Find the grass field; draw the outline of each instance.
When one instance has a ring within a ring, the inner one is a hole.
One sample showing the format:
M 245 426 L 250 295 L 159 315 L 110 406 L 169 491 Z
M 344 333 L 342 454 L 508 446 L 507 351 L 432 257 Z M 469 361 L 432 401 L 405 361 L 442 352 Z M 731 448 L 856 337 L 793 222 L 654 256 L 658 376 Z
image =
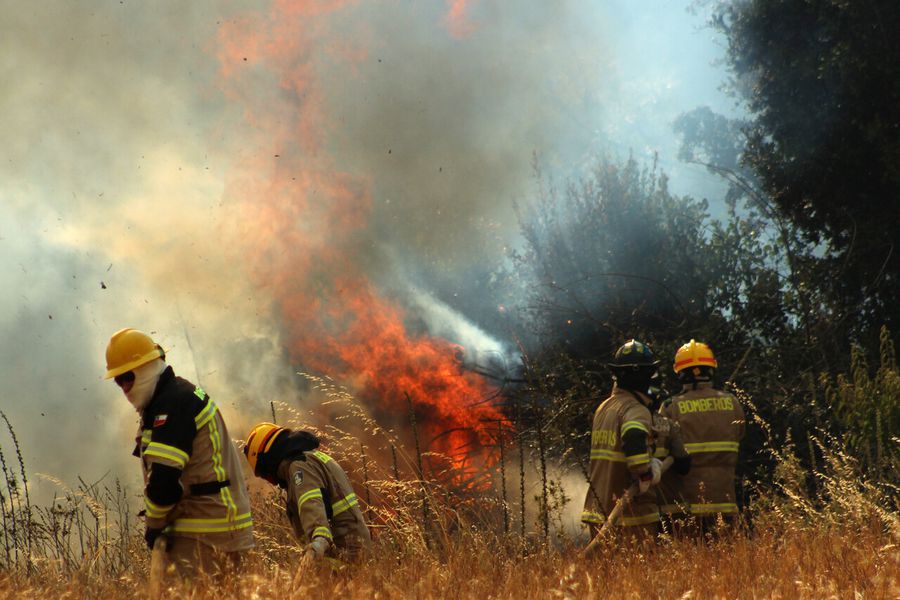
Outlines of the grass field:
M 257 552 L 243 574 L 220 581 L 201 579 L 190 588 L 176 586 L 167 593 L 171 597 L 214 598 L 542 598 L 895 598 L 900 597 L 900 553 L 881 527 L 802 529 L 771 522 L 750 536 L 728 536 L 708 544 L 670 540 L 639 550 L 610 544 L 592 560 L 582 561 L 574 548 L 532 548 L 525 557 L 516 544 L 508 544 L 488 534 L 475 531 L 453 535 L 450 547 L 429 551 L 414 543 L 399 549 L 391 540 L 377 540 L 375 559 L 346 573 L 296 572 L 297 553 L 285 549 L 278 560 L 272 562 Z M 133 562 L 117 574 L 107 573 L 88 562 L 66 573 L 43 563 L 30 575 L 21 570 L 0 573 L 0 596 L 11 598 L 133 598 L 146 593 L 147 555 L 136 542 L 128 551 Z M 265 554 L 278 554 L 278 549 L 268 547 Z
M 461 491 L 430 478 L 423 483 L 415 474 L 420 457 L 393 450 L 394 439 L 381 430 L 391 450 L 378 460 L 352 435 L 329 434 L 329 448 L 353 477 L 373 530 L 374 554 L 369 562 L 340 571 L 300 569 L 302 549 L 293 538 L 280 495 L 265 486 L 252 493 L 256 546 L 240 573 L 220 579 L 202 577 L 188 586 L 174 581 L 165 596 L 176 598 L 702 598 L 900 598 L 900 522 L 893 476 L 868 476 L 857 460 L 823 440 L 816 440 L 819 460 L 814 468 L 802 466 L 789 445 L 769 449 L 774 470 L 765 486 L 758 485 L 745 517 L 753 525 L 702 540 L 663 537 L 638 547 L 612 536 L 589 561 L 579 557 L 586 537 L 564 524 L 582 500 L 563 476 L 545 482 L 543 500 L 538 470 L 530 465 L 529 482 L 518 462 L 505 465 L 502 496 L 497 485 Z M 34 506 L 29 499 L 26 470 L 14 438 L 17 462 L 3 459 L 4 485 L 0 489 L 3 535 L 0 539 L 0 598 L 146 598 L 149 554 L 142 540 L 142 522 L 135 516 L 141 495 L 120 488 L 80 482 L 74 490 L 57 481 L 62 494 L 49 506 Z

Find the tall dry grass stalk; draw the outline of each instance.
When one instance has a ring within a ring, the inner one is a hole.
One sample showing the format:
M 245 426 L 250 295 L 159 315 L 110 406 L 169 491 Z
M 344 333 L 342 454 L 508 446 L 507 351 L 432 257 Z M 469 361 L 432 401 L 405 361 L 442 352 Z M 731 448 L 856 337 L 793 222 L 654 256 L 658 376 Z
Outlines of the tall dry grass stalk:
M 301 598 L 307 596 L 353 598 L 792 598 L 900 598 L 900 557 L 896 491 L 865 477 L 857 461 L 824 436 L 810 438 L 818 456 L 815 470 L 802 466 L 790 444 L 769 445 L 777 468 L 775 487 L 756 489 L 757 500 L 747 513 L 754 526 L 748 531 L 725 530 L 705 541 L 667 537 L 639 546 L 613 536 L 592 561 L 582 561 L 578 552 L 583 541 L 564 527 L 561 515 L 568 500 L 567 489 L 545 473 L 547 453 L 538 451 L 544 467 L 528 463 L 519 419 L 513 441 L 519 448 L 520 498 L 520 531 L 512 533 L 505 494 L 498 500 L 494 487 L 455 486 L 439 473 L 424 473 L 423 460 L 434 456 L 427 447 L 410 454 L 398 435 L 380 425 L 350 393 L 326 378 L 306 377 L 326 399 L 320 410 L 332 411 L 329 425 L 316 429 L 316 416 L 279 403 L 278 418 L 285 426 L 311 428 L 323 437 L 325 447 L 367 491 L 363 508 L 371 521 L 375 550 L 370 561 L 339 573 L 316 571 L 297 573 L 302 552 L 285 517 L 283 496 L 276 490 L 252 495 L 256 547 L 240 575 L 217 581 L 202 577 L 188 590 L 175 585 L 170 597 L 215 598 Z M 57 481 L 62 494 L 51 506 L 34 510 L 34 519 L 23 519 L 23 507 L 12 501 L 8 478 L 3 517 L 27 528 L 34 544 L 28 556 L 32 572 L 9 551 L 0 573 L 0 597 L 75 597 L 136 598 L 145 592 L 148 558 L 134 514 L 136 502 L 117 485 L 112 489 L 81 481 L 74 490 Z M 536 517 L 531 529 L 526 522 L 526 473 L 529 468 L 536 493 L 530 510 Z M 4 540 L 22 553 L 24 534 L 4 527 Z M 501 450 L 501 475 L 505 481 L 507 455 Z

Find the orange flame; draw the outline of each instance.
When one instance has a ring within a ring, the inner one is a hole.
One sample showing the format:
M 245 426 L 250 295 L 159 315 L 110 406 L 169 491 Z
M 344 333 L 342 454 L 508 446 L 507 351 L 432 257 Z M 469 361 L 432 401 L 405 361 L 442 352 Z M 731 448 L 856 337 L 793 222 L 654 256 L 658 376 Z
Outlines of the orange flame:
M 250 150 L 237 161 L 226 195 L 240 199 L 239 235 L 245 242 L 244 257 L 251 267 L 256 283 L 270 292 L 278 303 L 292 359 L 307 368 L 350 383 L 381 415 L 400 415 L 399 423 L 407 423 L 407 394 L 415 406 L 424 450 L 443 452 L 457 469 L 471 470 L 491 461 L 486 449 L 502 413 L 488 401 L 497 391 L 478 375 L 464 370 L 456 357 L 457 349 L 447 341 L 430 336 L 410 334 L 404 327 L 404 310 L 381 293 L 368 278 L 358 258 L 369 254 L 368 226 L 372 210 L 371 186 L 365 177 L 337 171 L 325 148 L 331 122 L 315 70 L 316 53 L 326 52 L 344 61 L 363 53 L 345 53 L 329 41 L 329 17 L 352 3 L 347 1 L 280 1 L 274 2 L 270 15 L 242 17 L 222 26 L 218 36 L 221 79 L 226 96 L 241 105 L 254 136 L 247 140 Z M 279 89 L 261 94 L 260 83 L 274 80 Z M 457 2 L 452 9 L 462 11 L 466 2 Z
M 467 16 L 467 10 L 470 5 L 470 0 L 445 0 L 448 8 L 445 18 L 445 23 L 451 35 L 455 38 L 460 39 L 466 37 L 474 32 L 475 28 L 473 24 Z

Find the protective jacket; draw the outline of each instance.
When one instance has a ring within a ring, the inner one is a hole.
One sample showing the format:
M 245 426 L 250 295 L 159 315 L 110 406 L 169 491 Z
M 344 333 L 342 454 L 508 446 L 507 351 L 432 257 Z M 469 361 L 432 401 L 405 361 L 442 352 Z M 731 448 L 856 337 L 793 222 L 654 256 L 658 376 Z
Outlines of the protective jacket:
M 171 367 L 167 367 L 160 376 L 152 398 L 144 410 L 135 453 L 141 460 L 144 475 L 146 522 L 148 528 L 163 528 L 169 536 L 194 538 L 225 552 L 245 550 L 253 547 L 252 522 L 248 496 L 238 453 L 229 435 L 224 421 L 215 404 L 201 388 L 175 375 Z
M 660 413 L 679 424 L 686 450 L 691 454 L 691 469 L 684 477 L 671 472 L 664 474 L 662 488 L 675 503 L 663 504 L 662 511 L 669 513 L 687 511 L 695 515 L 738 512 L 735 497 L 735 471 L 738 458 L 739 442 L 743 438 L 745 427 L 744 412 L 739 402 L 730 394 L 714 389 L 711 383 L 703 382 L 690 387 L 661 407 Z
M 284 460 L 278 468 L 278 478 L 287 484 L 286 512 L 298 539 L 305 543 L 311 542 L 314 537 L 321 536 L 332 542 L 331 555 L 350 560 L 358 559 L 371 547 L 370 533 L 358 504 L 358 499 L 346 474 L 339 464 L 328 455 L 318 450 L 304 452 L 291 459 Z
M 581 521 L 586 524 L 597 526 L 602 525 L 618 500 L 637 477 L 647 471 L 652 452 L 651 441 L 652 422 L 650 410 L 639 398 L 649 405 L 649 399 L 642 394 L 614 387 L 612 395 L 599 406 L 594 415 L 592 429 L 589 474 L 590 483 L 586 496 Z M 625 526 L 647 525 L 660 521 L 654 494 L 642 494 L 629 503 L 617 524 Z

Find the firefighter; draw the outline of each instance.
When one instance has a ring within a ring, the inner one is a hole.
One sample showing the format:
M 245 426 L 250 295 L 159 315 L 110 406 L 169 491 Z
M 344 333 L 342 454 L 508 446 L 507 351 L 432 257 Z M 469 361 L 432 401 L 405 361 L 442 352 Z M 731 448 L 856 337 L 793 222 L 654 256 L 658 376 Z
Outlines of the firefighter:
M 670 500 L 661 506 L 664 513 L 675 516 L 691 515 L 696 531 L 700 533 L 710 530 L 718 521 L 720 515 L 728 522 L 733 522 L 738 512 L 735 489 L 735 473 L 738 457 L 739 444 L 744 435 L 745 423 L 744 411 L 736 398 L 726 392 L 714 389 L 713 382 L 717 362 L 708 344 L 692 340 L 679 348 L 675 356 L 674 369 L 682 386 L 682 392 L 663 404 L 659 413 L 679 424 L 685 447 L 692 457 L 691 469 L 688 474 L 666 473 L 662 488 Z
M 305 560 L 316 563 L 328 558 L 334 566 L 341 566 L 346 561 L 358 561 L 368 553 L 371 545 L 371 537 L 349 478 L 339 464 L 332 457 L 317 449 L 320 441 L 309 432 L 286 429 L 271 423 L 259 423 L 250 432 L 243 450 L 254 474 L 287 491 L 286 512 L 296 537 L 305 545 Z
M 616 525 L 638 537 L 654 536 L 660 518 L 654 495 L 649 493 L 651 487 L 661 480 L 662 461 L 652 455 L 652 432 L 653 424 L 650 409 L 654 402 L 647 392 L 660 364 L 647 345 L 635 340 L 630 340 L 618 349 L 613 360 L 609 365 L 615 380 L 611 395 L 596 410 L 593 419 L 589 473 L 589 484 L 581 519 L 595 534 L 606 520 L 618 500 L 635 481 L 638 485 L 639 494 L 626 506 Z
M 252 521 L 247 491 L 241 468 L 239 455 L 230 437 L 221 412 L 203 389 L 176 375 L 166 363 L 164 350 L 142 331 L 127 328 L 113 333 L 106 350 L 106 379 L 113 378 L 138 413 L 140 420 L 134 455 L 140 459 L 145 483 L 144 495 L 145 541 L 152 550 L 161 535 L 166 543 L 167 557 L 182 577 L 190 578 L 198 572 L 222 572 L 239 564 L 243 554 L 253 546 Z

